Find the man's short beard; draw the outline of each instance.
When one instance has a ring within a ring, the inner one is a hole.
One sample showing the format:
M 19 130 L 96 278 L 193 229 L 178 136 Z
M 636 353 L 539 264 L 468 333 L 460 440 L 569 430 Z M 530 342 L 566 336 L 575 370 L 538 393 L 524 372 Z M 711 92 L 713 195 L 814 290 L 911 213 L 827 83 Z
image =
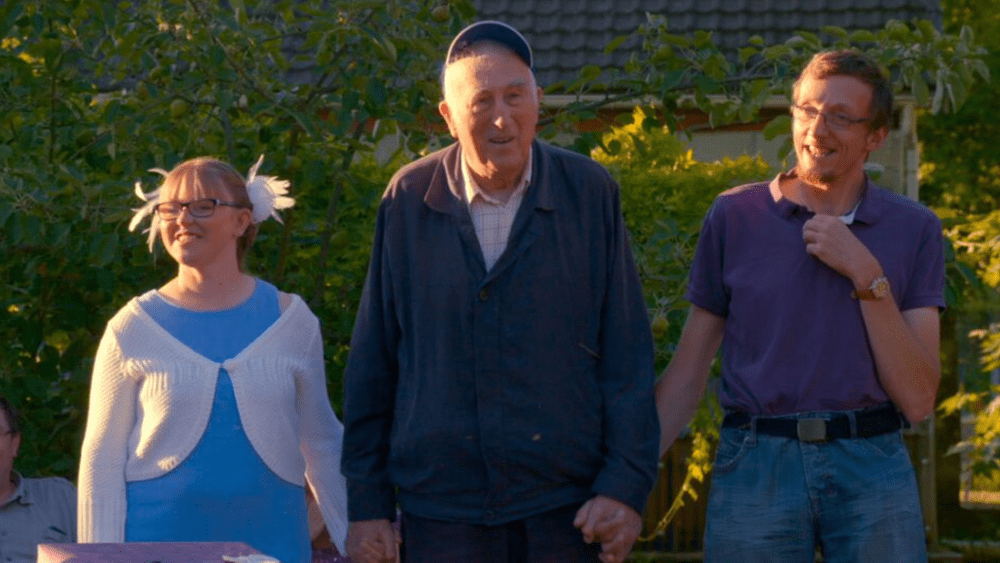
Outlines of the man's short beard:
M 833 184 L 836 179 L 836 176 L 830 175 L 822 175 L 803 171 L 799 164 L 794 168 L 795 175 L 803 181 L 810 184 L 824 186 Z

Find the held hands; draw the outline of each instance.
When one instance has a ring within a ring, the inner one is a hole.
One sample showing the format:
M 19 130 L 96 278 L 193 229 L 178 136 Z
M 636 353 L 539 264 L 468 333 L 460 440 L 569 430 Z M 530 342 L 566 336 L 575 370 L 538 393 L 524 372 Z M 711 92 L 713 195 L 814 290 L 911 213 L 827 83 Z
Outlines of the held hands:
M 838 216 L 816 214 L 803 224 L 803 239 L 806 245 L 806 251 L 839 273 L 850 279 L 856 287 L 866 287 L 871 280 L 880 275 L 881 267 L 868 249 L 850 230 Z
M 586 543 L 600 541 L 602 548 L 600 558 L 603 563 L 622 563 L 642 530 L 641 516 L 632 508 L 614 499 L 599 495 L 586 502 L 578 511 L 573 524 L 580 529 Z M 399 563 L 400 534 L 388 519 L 350 522 L 346 543 L 347 556 L 359 563 Z
M 361 563 L 399 563 L 399 546 L 401 539 L 398 531 L 388 519 L 350 522 L 346 542 L 346 555 L 356 562 Z
M 599 557 L 603 563 L 622 563 L 642 530 L 642 518 L 635 510 L 621 502 L 609 497 L 598 495 L 585 503 L 578 511 L 573 525 L 581 530 L 585 543 L 601 542 L 602 552 Z

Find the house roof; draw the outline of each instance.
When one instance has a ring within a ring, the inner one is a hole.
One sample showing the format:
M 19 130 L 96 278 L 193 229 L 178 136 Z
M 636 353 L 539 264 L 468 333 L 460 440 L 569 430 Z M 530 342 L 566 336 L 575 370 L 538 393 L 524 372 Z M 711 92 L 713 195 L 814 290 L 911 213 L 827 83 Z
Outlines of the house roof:
M 603 68 L 620 68 L 639 45 L 633 38 L 608 55 L 604 54 L 604 47 L 614 38 L 634 32 L 646 19 L 646 13 L 665 15 L 671 33 L 686 34 L 699 30 L 712 31 L 716 41 L 725 52 L 747 45 L 750 36 L 760 35 L 768 45 L 784 42 L 797 31 L 816 31 L 825 26 L 836 26 L 851 30 L 865 29 L 878 30 L 892 19 L 908 22 L 914 19 L 929 19 L 940 28 L 941 8 L 939 0 L 474 0 L 478 19 L 495 19 L 507 22 L 522 32 L 532 45 L 538 82 L 543 86 L 575 78 L 584 65 L 595 64 Z

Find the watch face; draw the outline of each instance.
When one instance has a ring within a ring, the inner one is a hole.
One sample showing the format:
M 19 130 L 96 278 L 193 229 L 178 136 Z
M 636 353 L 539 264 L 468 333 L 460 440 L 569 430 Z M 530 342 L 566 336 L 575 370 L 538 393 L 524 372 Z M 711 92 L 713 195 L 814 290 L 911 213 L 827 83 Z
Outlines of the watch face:
M 875 298 L 880 299 L 888 295 L 889 291 L 889 284 L 887 278 L 883 276 L 875 279 L 870 289 L 875 297 Z

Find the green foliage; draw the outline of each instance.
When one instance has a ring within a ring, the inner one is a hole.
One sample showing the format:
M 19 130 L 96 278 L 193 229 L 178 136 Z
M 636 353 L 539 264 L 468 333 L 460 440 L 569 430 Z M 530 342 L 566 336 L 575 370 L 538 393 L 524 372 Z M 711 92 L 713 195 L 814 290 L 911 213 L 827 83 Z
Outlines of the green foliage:
M 676 131 L 681 110 L 699 109 L 709 115 L 706 127 L 755 122 L 761 109 L 775 97 L 790 99 L 792 85 L 799 71 L 815 53 L 825 50 L 853 48 L 863 51 L 889 71 L 895 93 L 912 93 L 919 105 L 929 107 L 934 114 L 957 110 L 963 105 L 974 84 L 990 77 L 990 68 L 986 63 L 987 51 L 976 44 L 972 29 L 964 27 L 951 34 L 939 33 L 929 21 L 918 20 L 908 23 L 892 20 L 879 31 L 851 31 L 831 26 L 824 29 L 821 35 L 803 31 L 779 45 L 766 45 L 760 37 L 752 37 L 734 60 L 721 50 L 709 33 L 701 32 L 686 36 L 670 33 L 665 16 L 649 15 L 648 22 L 635 32 L 643 48 L 631 56 L 623 70 L 612 69 L 603 80 L 591 70 L 581 73 L 576 81 L 550 86 L 549 92 L 574 94 L 578 97 L 567 112 L 542 121 L 556 132 L 572 122 L 572 114 L 590 115 L 596 108 L 622 100 L 654 100 L 662 110 L 656 117 Z M 782 119 L 769 125 L 768 138 L 790 133 L 790 120 Z M 609 50 L 621 45 L 627 37 L 621 37 L 609 43 Z
M 1000 90 L 1000 82 L 990 81 L 969 89 L 966 102 L 959 111 L 950 114 L 922 115 L 918 123 L 919 137 L 924 139 L 921 172 L 923 198 L 935 205 L 979 213 L 984 213 L 1000 207 L 1000 157 L 993 144 L 994 139 L 1000 138 L 1000 110 L 996 103 Z M 980 42 L 988 52 L 982 63 L 993 77 L 1000 74 L 1000 20 L 995 15 L 1000 7 L 998 0 L 947 0 L 942 3 L 945 32 L 964 33 Z
M 994 321 L 970 332 L 969 336 L 980 344 L 978 363 L 982 371 L 978 377 L 969 377 L 960 391 L 942 402 L 938 410 L 945 416 L 969 412 L 975 417 L 974 432 L 953 446 L 948 453 L 965 453 L 971 458 L 970 470 L 981 480 L 992 481 L 1000 476 L 1000 387 L 986 384 L 988 373 L 1000 369 L 1000 322 Z M 956 248 L 956 264 L 969 281 L 963 288 L 962 313 L 968 317 L 979 319 L 996 319 L 997 294 L 1000 287 L 1000 211 L 976 215 L 949 214 L 942 212 L 948 226 L 945 232 Z
M 685 143 L 653 117 L 653 110 L 637 107 L 632 114 L 631 123 L 616 127 L 601 139 L 602 148 L 592 150 L 592 157 L 607 167 L 621 185 L 622 207 L 652 320 L 657 346 L 657 367 L 662 370 L 669 359 L 687 314 L 688 305 L 683 296 L 692 257 L 703 217 L 715 197 L 723 191 L 736 185 L 769 178 L 774 172 L 762 159 L 747 156 L 710 163 L 696 161 Z
M 987 483 L 996 480 L 1000 473 L 1000 386 L 994 386 L 988 390 L 973 392 L 961 392 L 941 402 L 938 409 L 945 416 L 955 416 L 964 411 L 976 412 L 973 433 L 967 438 L 950 447 L 948 454 L 966 454 L 971 462 L 965 472 L 966 479 L 978 476 Z
M 92 357 L 107 319 L 132 296 L 162 284 L 176 274 L 172 260 L 161 255 L 150 257 L 140 236 L 124 229 L 135 205 L 132 183 L 157 181 L 147 168 L 169 168 L 199 154 L 217 156 L 244 170 L 261 154 L 267 154 L 262 172 L 291 180 L 297 206 L 285 215 L 285 224 L 265 223 L 249 259 L 249 268 L 287 290 L 302 294 L 321 320 L 325 337 L 330 391 L 339 406 L 340 374 L 367 263 L 374 211 L 388 176 L 400 161 L 376 165 L 376 146 L 390 134 L 405 148 L 423 150 L 436 134 L 427 125 L 436 119 L 439 53 L 472 14 L 471 3 L 407 0 L 334 2 L 278 0 L 265 3 L 220 3 L 198 0 L 133 3 L 71 0 L 0 3 L 0 257 L 0 339 L 0 389 L 26 412 L 26 433 L 18 466 L 27 473 L 74 475 L 82 435 Z
M 620 184 L 622 207 L 650 315 L 655 342 L 657 369 L 662 371 L 674 353 L 689 307 L 683 296 L 703 217 L 718 194 L 734 186 L 770 178 L 776 172 L 760 157 L 742 156 L 735 160 L 728 159 L 718 162 L 698 162 L 682 140 L 653 118 L 653 109 L 636 107 L 631 116 L 631 122 L 614 128 L 601 138 L 601 147 L 593 150 L 592 157 L 607 167 Z M 654 534 L 662 530 L 685 502 L 685 498 L 697 499 L 696 483 L 701 483 L 710 470 L 721 414 L 714 393 L 707 393 L 690 426 L 694 434 L 687 472 L 679 493 Z
M 966 477 L 983 490 L 1000 490 L 996 483 L 1000 473 L 997 448 L 1000 444 L 1000 404 L 995 398 L 1000 390 L 990 385 L 990 372 L 1000 368 L 1000 325 L 997 321 L 997 304 L 1000 300 L 1000 207 L 1000 158 L 993 143 L 1000 134 L 1000 108 L 996 103 L 1000 86 L 995 80 L 969 89 L 965 102 L 958 111 L 950 114 L 931 114 L 925 111 L 918 120 L 918 134 L 922 141 L 921 198 L 935 206 L 944 223 L 955 253 L 955 261 L 949 264 L 949 292 L 956 298 L 949 302 L 965 327 L 979 327 L 968 331 L 975 357 L 959 360 L 974 367 L 962 375 L 964 381 L 956 394 L 943 401 L 939 408 L 940 414 L 956 416 L 963 413 L 974 417 L 974 432 L 951 447 L 950 453 L 966 453 L 970 462 Z M 976 38 L 988 52 L 982 64 L 994 78 L 1000 72 L 1000 19 L 995 17 L 1000 4 L 997 0 L 946 0 L 942 5 L 945 31 Z
M 994 289 L 1000 287 L 1000 210 L 984 214 L 957 214 L 945 231 L 955 246 L 959 262 L 970 268 L 975 269 L 979 281 Z

